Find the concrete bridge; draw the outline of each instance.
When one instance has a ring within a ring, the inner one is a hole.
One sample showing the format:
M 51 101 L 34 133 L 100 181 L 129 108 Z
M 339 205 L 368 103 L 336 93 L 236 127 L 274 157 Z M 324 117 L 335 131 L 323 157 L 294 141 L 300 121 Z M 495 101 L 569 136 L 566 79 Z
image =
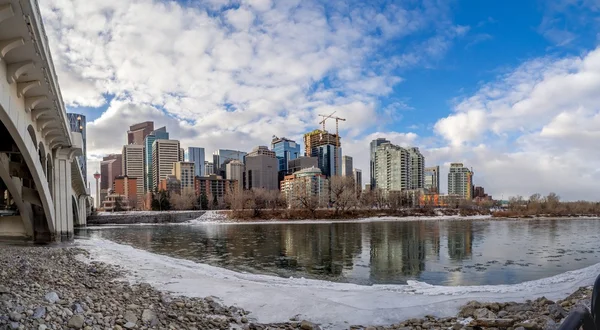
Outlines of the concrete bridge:
M 0 0 L 0 237 L 18 237 L 43 242 L 72 239 L 74 226 L 84 225 L 91 206 L 88 190 L 80 168 L 74 158 L 83 152 L 83 139 L 81 133 L 72 132 L 68 121 L 41 16 L 36 0 Z

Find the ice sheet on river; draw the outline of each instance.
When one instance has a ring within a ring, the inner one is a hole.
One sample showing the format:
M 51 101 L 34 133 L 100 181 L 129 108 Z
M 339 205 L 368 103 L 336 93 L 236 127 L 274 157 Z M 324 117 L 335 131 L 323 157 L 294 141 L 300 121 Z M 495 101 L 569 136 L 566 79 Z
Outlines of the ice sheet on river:
M 156 254 L 103 239 L 78 240 L 79 245 L 89 251 L 92 259 L 122 266 L 132 274 L 130 280 L 147 282 L 159 289 L 189 296 L 214 296 L 220 298 L 225 304 L 238 306 L 252 312 L 250 316 L 261 322 L 276 322 L 285 321 L 298 314 L 304 319 L 323 324 L 332 329 L 345 328 L 354 324 L 382 325 L 395 323 L 405 319 L 430 314 L 438 316 L 455 315 L 459 306 L 470 300 L 489 301 L 518 301 L 545 296 L 550 299 L 564 298 L 578 287 L 591 285 L 600 270 L 600 264 L 547 278 L 514 285 L 470 286 L 455 287 L 437 286 L 410 280 L 407 285 L 381 285 L 365 286 L 299 278 L 287 278 L 235 272 L 221 268 Z

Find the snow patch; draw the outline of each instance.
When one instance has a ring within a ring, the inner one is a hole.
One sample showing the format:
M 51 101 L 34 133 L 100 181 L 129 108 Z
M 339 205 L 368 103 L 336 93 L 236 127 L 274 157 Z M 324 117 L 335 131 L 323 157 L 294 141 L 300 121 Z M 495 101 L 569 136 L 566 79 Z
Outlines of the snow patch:
M 269 220 L 237 221 L 229 219 L 225 212 L 221 211 L 206 211 L 203 215 L 196 219 L 188 221 L 181 224 L 194 225 L 216 224 L 233 225 L 242 225 L 246 224 L 250 225 L 263 224 L 320 224 L 343 223 L 359 223 L 382 222 L 398 222 L 421 221 L 436 221 L 459 220 L 469 221 L 490 219 L 491 215 L 463 216 L 447 216 L 443 215 L 435 216 L 427 216 L 395 217 L 391 216 L 363 218 L 346 220 L 330 220 L 322 219 L 300 220 L 276 220 L 278 219 Z
M 130 272 L 129 280 L 149 283 L 158 289 L 193 297 L 217 296 L 224 304 L 238 306 L 251 312 L 250 317 L 265 323 L 286 321 L 296 315 L 331 329 L 345 329 L 350 324 L 375 325 L 387 325 L 411 318 L 427 315 L 446 316 L 456 315 L 459 307 L 471 300 L 504 302 L 509 301 L 522 301 L 544 296 L 550 299 L 562 299 L 581 286 L 591 285 L 600 270 L 600 264 L 543 279 L 513 285 L 471 286 L 452 287 L 431 285 L 416 281 L 409 281 L 407 285 L 379 285 L 365 286 L 299 278 L 283 278 L 265 275 L 242 273 L 180 259 L 159 255 L 103 239 L 95 238 L 87 240 L 79 240 L 77 244 L 90 252 L 91 259 L 123 267 Z

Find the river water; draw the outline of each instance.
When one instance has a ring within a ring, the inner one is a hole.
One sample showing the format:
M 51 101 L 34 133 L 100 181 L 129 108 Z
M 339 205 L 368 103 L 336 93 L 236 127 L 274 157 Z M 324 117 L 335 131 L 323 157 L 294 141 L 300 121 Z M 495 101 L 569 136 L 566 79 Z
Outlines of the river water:
M 373 284 L 405 284 L 408 279 L 432 284 L 451 286 L 513 284 L 543 278 L 600 263 L 600 221 L 596 219 L 561 219 L 557 220 L 462 220 L 390 221 L 327 223 L 196 224 L 192 225 L 142 225 L 95 227 L 77 230 L 76 235 L 81 238 L 92 237 L 107 239 L 151 252 L 208 264 L 243 272 L 274 275 L 283 277 L 308 278 L 368 285 Z

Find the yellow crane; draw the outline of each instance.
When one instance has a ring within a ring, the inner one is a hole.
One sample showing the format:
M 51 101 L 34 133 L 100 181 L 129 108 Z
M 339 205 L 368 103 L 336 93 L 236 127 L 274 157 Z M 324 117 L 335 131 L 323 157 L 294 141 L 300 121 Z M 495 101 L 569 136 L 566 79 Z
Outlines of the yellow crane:
M 338 155 L 340 146 L 339 137 L 339 121 L 346 121 L 346 119 L 335 116 L 332 116 L 337 112 L 335 111 L 329 115 L 325 115 L 319 114 L 319 116 L 323 117 L 323 120 L 319 123 L 322 124 L 323 130 L 324 133 L 326 131 L 325 127 L 325 123 L 327 119 L 335 119 L 336 123 L 336 150 L 334 154 L 334 166 L 336 174 L 340 175 L 341 174 L 336 172 L 338 172 Z

